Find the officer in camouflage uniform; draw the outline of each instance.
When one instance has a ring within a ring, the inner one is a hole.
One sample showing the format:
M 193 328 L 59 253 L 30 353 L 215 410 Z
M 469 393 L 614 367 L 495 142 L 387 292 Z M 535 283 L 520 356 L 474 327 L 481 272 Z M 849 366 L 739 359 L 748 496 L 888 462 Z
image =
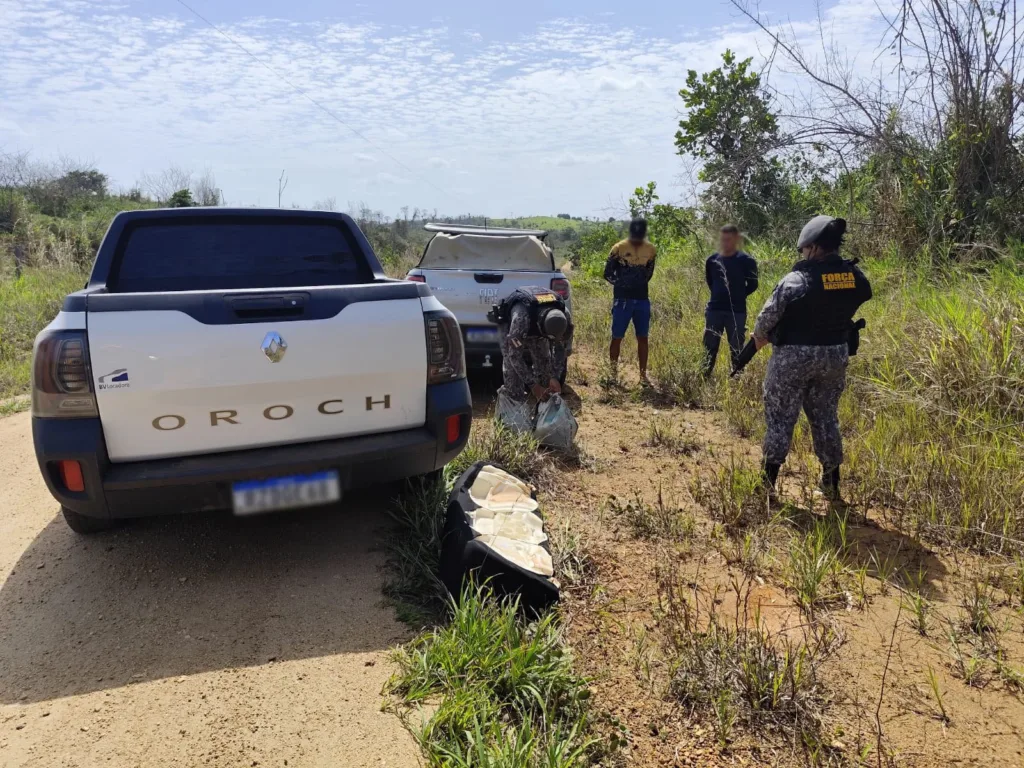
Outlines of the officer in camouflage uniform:
M 829 498 L 839 501 L 839 468 L 844 457 L 838 415 L 838 405 L 845 383 L 854 313 L 873 295 L 868 280 L 854 262 L 842 259 L 839 253 L 846 227 L 846 220 L 817 215 L 802 229 L 797 246 L 803 258 L 777 285 L 758 317 L 754 329 L 754 338 L 758 349 L 771 341 L 775 348 L 769 363 L 764 384 L 764 400 L 767 429 L 763 445 L 763 471 L 766 482 L 774 489 L 781 466 L 789 452 L 794 428 L 802 407 L 810 424 L 814 449 L 823 469 L 822 490 Z
M 519 288 L 494 309 L 492 319 L 497 323 L 502 354 L 504 383 L 500 391 L 515 402 L 525 402 L 531 393 L 539 400 L 545 400 L 551 394 L 560 393 L 559 373 L 566 362 L 566 344 L 573 332 L 565 305 L 561 298 L 551 290 L 535 287 Z

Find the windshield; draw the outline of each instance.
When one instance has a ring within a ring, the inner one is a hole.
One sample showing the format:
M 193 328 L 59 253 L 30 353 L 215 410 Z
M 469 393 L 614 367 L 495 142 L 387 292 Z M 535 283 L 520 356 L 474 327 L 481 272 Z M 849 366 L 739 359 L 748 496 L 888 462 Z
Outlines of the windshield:
M 423 269 L 479 269 L 525 271 L 555 271 L 552 251 L 534 236 L 512 237 L 473 235 L 450 235 L 442 233 L 436 235 L 429 243 L 419 265 Z

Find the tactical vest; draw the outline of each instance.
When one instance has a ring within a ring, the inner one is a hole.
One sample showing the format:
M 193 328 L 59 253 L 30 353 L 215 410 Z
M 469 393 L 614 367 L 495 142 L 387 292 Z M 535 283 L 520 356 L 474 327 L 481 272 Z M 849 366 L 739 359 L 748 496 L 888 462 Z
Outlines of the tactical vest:
M 843 260 L 834 255 L 823 260 L 813 261 L 807 260 L 797 263 L 792 270 L 804 273 L 808 279 L 807 294 L 787 306 L 777 330 L 774 342 L 776 346 L 828 346 L 848 343 L 854 314 L 870 295 L 869 285 L 863 273 L 855 266 L 856 261 Z
M 490 321 L 500 325 L 507 326 L 511 321 L 511 312 L 515 304 L 520 303 L 528 308 L 530 315 L 530 336 L 545 336 L 541 324 L 542 314 L 550 309 L 557 309 L 569 316 L 564 302 L 558 294 L 548 289 L 532 286 L 518 288 L 489 311 L 487 316 Z

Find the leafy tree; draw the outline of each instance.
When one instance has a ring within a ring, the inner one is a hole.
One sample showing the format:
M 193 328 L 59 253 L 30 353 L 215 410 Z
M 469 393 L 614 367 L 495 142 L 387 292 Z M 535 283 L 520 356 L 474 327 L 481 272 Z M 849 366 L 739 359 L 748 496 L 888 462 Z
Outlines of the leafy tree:
M 649 218 L 654 206 L 655 202 L 660 199 L 656 192 L 656 182 L 651 181 L 644 187 L 637 187 L 629 201 L 630 214 L 632 218 Z
M 594 277 L 600 277 L 603 273 L 606 258 L 612 247 L 623 235 L 622 230 L 612 222 L 608 222 L 589 227 L 569 246 L 570 260 L 574 268 L 580 269 L 587 274 Z
M 780 216 L 788 213 L 789 190 L 785 165 L 775 154 L 786 142 L 780 131 L 777 115 L 773 112 L 771 96 L 763 89 L 760 74 L 751 69 L 751 58 L 739 62 L 732 50 L 725 50 L 722 66 L 700 75 L 694 70 L 689 71 L 685 87 L 678 92 L 689 112 L 680 122 L 675 141 L 678 154 L 692 156 L 705 163 L 698 178 L 708 185 L 703 197 L 707 214 L 714 219 L 736 221 L 748 231 L 763 232 Z
M 751 57 L 739 63 L 730 49 L 722 54 L 723 66 L 702 75 L 689 69 L 686 86 L 679 93 L 690 113 L 680 121 L 675 141 L 678 151 L 706 160 L 718 160 L 748 164 L 776 146 L 779 133 L 778 122 L 770 107 L 770 97 L 762 90 L 760 74 L 750 70 Z
M 657 193 L 656 182 L 651 181 L 645 186 L 635 188 L 633 196 L 629 200 L 630 213 L 633 218 L 642 217 L 648 221 L 648 239 L 657 244 L 664 244 L 672 240 L 681 238 L 692 232 L 695 219 L 693 212 L 688 209 L 668 204 L 659 203 L 660 198 Z
M 166 205 L 171 208 L 177 208 L 192 207 L 196 204 L 189 189 L 181 189 L 174 192 L 169 198 Z
M 94 169 L 86 170 L 70 170 L 56 182 L 66 196 L 72 198 L 82 196 L 102 197 L 106 196 L 108 179 L 106 175 Z

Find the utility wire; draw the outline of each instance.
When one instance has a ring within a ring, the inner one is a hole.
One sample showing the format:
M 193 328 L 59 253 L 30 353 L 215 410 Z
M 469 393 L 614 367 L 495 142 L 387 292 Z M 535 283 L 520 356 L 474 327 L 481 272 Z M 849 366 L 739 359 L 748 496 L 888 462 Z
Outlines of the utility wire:
M 315 106 L 373 148 L 403 169 L 413 178 L 428 185 L 447 197 L 460 200 L 460 197 L 442 188 L 430 180 L 418 174 L 396 156 L 377 144 L 364 133 L 355 128 L 333 111 L 312 96 L 305 89 L 293 82 L 287 77 L 264 61 L 183 0 L 176 0 L 176 2 L 216 32 Z

